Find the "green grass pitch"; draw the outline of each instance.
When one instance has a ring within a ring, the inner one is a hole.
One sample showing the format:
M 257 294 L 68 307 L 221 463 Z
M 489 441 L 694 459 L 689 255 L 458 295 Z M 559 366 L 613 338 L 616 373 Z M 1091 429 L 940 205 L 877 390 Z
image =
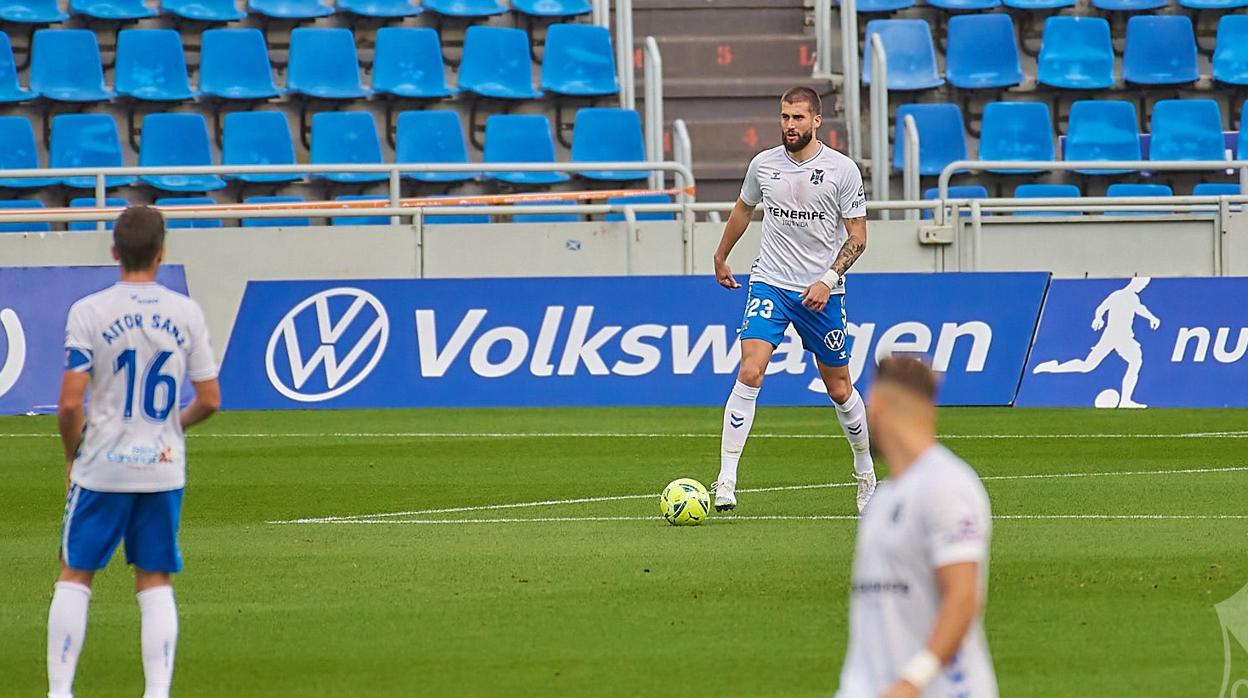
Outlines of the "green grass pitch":
M 182 538 L 186 569 L 176 583 L 182 621 L 174 686 L 178 696 L 643 696 L 672 693 L 725 696 L 831 696 L 846 644 L 848 579 L 855 526 L 848 451 L 830 409 L 762 408 L 743 461 L 740 488 L 788 488 L 741 494 L 739 510 L 694 528 L 672 528 L 657 518 L 657 497 L 638 497 L 686 474 L 709 484 L 717 469 L 719 409 L 606 409 L 228 413 L 193 432 Z M 1215 696 L 1223 679 L 1223 633 L 1213 606 L 1248 583 L 1248 418 L 1243 411 L 1145 411 L 947 409 L 940 424 L 948 445 L 984 475 L 996 517 L 986 626 L 1004 696 Z M 52 417 L 0 419 L 0 696 L 43 695 L 46 623 L 63 499 L 60 449 Z M 138 695 L 142 691 L 137 607 L 120 554 L 97 579 L 76 690 L 84 698 Z M 303 519 L 607 497 L 600 501 L 351 519 L 352 523 L 270 523 Z M 1058 518 L 1054 515 L 1159 516 L 1154 518 Z

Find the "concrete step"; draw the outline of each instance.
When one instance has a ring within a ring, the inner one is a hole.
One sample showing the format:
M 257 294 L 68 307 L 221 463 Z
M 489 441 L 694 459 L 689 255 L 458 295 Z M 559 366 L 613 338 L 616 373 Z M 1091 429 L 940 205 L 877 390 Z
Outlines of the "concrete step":
M 735 163 L 743 172 L 750 159 L 760 151 L 780 144 L 780 129 L 777 117 L 773 116 L 768 118 L 744 119 L 714 119 L 686 121 L 693 147 L 695 168 L 707 163 Z M 846 149 L 846 124 L 840 119 L 825 119 L 819 135 L 821 140 L 828 145 L 842 151 Z
M 670 78 L 698 77 L 707 80 L 747 77 L 775 77 L 790 76 L 794 78 L 809 77 L 815 62 L 815 41 L 813 37 L 796 34 L 782 34 L 778 33 L 711 37 L 665 37 L 657 39 L 662 53 L 665 79 Z M 639 34 L 638 38 L 644 41 L 644 36 Z
M 779 33 L 800 32 L 804 26 L 812 20 L 813 12 L 802 0 L 669 0 L 635 0 L 634 5 L 634 32 L 638 36 L 652 35 L 658 37 L 720 36 L 740 33 L 744 26 L 760 33 Z

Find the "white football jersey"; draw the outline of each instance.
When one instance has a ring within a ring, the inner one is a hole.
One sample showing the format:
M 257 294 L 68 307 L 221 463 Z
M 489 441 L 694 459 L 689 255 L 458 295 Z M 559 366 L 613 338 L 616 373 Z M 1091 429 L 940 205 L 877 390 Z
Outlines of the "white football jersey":
M 880 483 L 859 524 L 851 582 L 849 645 L 836 698 L 876 698 L 898 680 L 907 663 L 923 649 L 933 629 L 941 600 L 935 574 L 937 567 L 972 561 L 979 565 L 981 601 L 986 600 L 987 592 L 991 514 L 987 494 L 973 469 L 939 444 L 930 448 L 898 478 Z M 923 692 L 924 697 L 996 698 L 998 691 L 981 615 L 977 615 L 958 652 Z
M 813 157 L 799 164 L 782 145 L 761 152 L 750 162 L 740 195 L 743 202 L 752 206 L 763 204 L 762 237 L 759 255 L 753 265 L 751 279 L 792 291 L 803 291 L 829 271 L 847 237 L 843 219 L 866 216 L 865 193 L 860 170 L 852 159 L 821 143 L 820 149 Z M 844 279 L 832 293 L 844 293 Z
M 185 443 L 180 421 L 179 394 L 186 378 L 199 382 L 217 377 L 217 370 L 202 310 L 193 299 L 154 283 L 121 283 L 77 301 L 69 310 L 66 333 L 66 369 L 90 372 L 85 435 L 71 471 L 72 482 L 90 490 L 110 492 L 155 492 L 182 488 L 185 483 Z

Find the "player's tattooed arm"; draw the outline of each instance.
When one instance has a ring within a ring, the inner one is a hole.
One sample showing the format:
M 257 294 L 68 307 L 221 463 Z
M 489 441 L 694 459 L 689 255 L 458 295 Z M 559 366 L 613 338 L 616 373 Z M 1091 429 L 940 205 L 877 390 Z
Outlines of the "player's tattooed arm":
M 848 236 L 831 268 L 839 276 L 844 276 L 866 249 L 867 242 L 866 221 L 865 217 L 849 219 L 844 220 Z

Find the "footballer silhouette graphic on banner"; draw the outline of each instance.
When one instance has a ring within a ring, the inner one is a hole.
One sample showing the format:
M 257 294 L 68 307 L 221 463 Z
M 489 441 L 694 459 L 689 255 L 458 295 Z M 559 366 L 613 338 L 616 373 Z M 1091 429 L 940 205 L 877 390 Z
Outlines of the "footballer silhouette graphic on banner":
M 0 397 L 12 389 L 21 375 L 25 364 L 26 345 L 25 334 L 19 316 L 12 308 L 2 308 L 0 312 L 0 332 L 4 340 L 3 345 L 6 350 L 0 365 Z

